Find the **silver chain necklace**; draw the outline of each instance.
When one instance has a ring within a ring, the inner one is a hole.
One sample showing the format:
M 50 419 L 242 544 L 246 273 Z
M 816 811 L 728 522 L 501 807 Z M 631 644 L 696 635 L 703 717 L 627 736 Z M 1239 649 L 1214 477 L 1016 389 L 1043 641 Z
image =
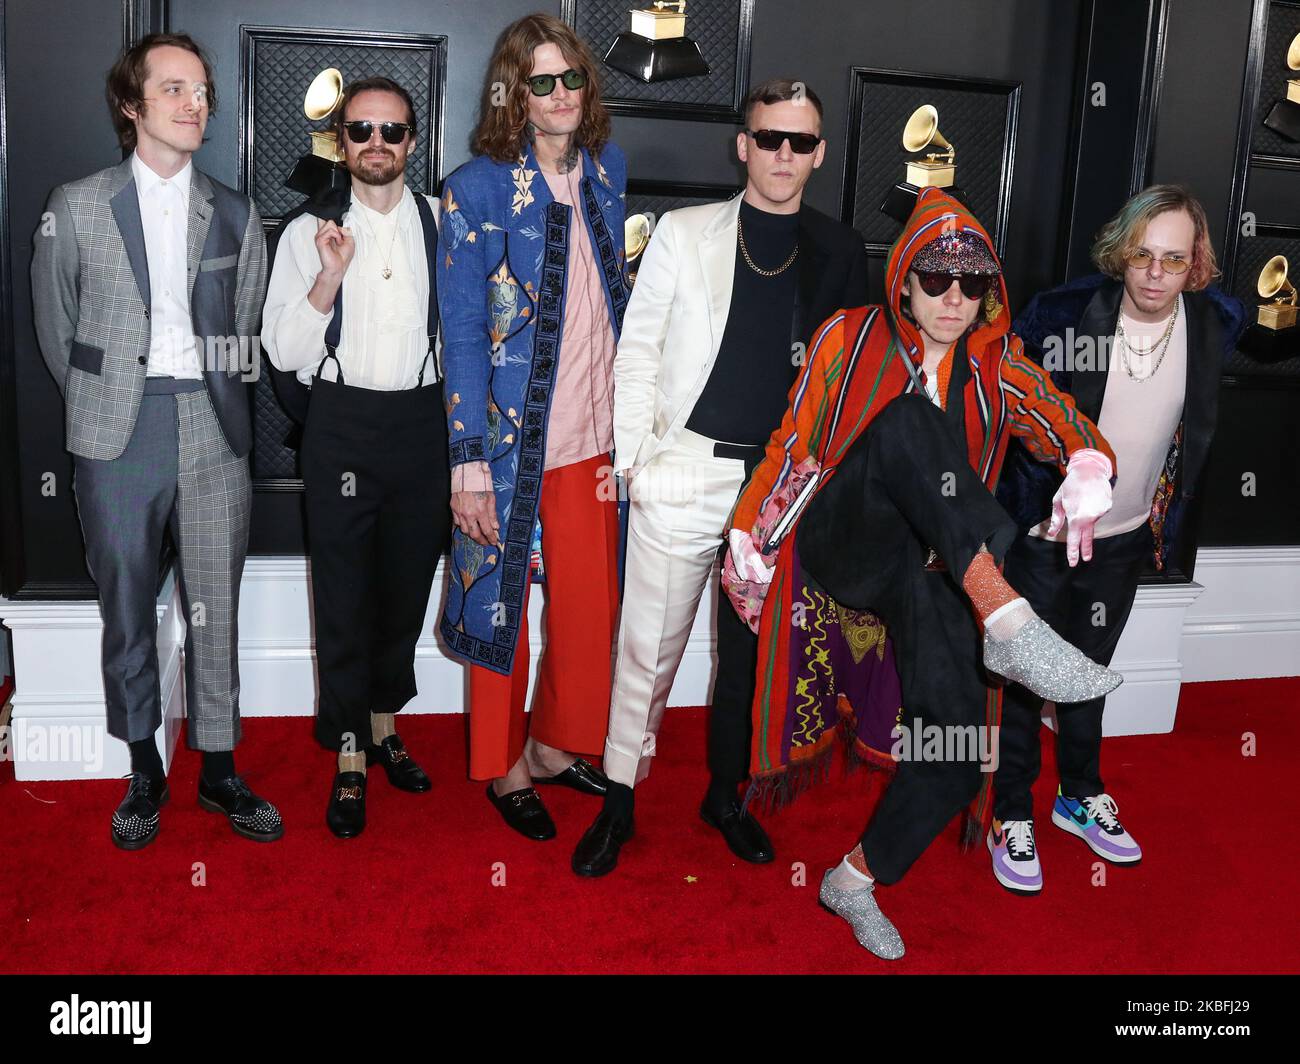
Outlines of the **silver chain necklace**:
M 1123 313 L 1122 308 L 1117 320 L 1116 337 L 1121 342 L 1120 361 L 1129 378 L 1137 383 L 1144 383 L 1152 378 L 1159 369 L 1167 352 L 1177 318 L 1181 300 L 1175 300 L 1174 308 L 1161 338 L 1145 351 L 1130 344 L 1123 325 Z M 1158 350 L 1159 354 L 1154 365 L 1149 374 L 1140 378 L 1134 374 L 1129 358 L 1129 354 L 1145 357 L 1151 357 Z

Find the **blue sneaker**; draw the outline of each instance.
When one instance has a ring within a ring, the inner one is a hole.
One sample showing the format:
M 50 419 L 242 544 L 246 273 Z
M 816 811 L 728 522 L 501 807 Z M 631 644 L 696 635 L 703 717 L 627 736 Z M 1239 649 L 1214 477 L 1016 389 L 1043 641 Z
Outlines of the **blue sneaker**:
M 1097 854 L 1110 862 L 1120 864 L 1134 864 L 1141 860 L 1142 854 L 1139 846 L 1118 820 L 1116 803 L 1107 793 L 1079 799 L 1064 796 L 1059 789 L 1052 815 L 1052 822 L 1063 830 L 1079 837 Z

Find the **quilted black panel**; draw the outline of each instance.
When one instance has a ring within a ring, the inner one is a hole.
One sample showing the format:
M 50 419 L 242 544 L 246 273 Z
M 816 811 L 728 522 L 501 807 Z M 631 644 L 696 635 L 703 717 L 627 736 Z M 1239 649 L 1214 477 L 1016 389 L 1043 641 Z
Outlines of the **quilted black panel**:
M 639 213 L 652 213 L 656 219 L 662 217 L 666 212 L 684 207 L 713 202 L 727 198 L 729 194 L 720 191 L 718 195 L 709 197 L 654 194 L 640 194 L 630 191 L 626 195 L 626 207 L 628 215 Z
M 629 110 L 618 102 L 683 105 L 715 113 L 709 116 L 739 121 L 739 108 L 748 87 L 749 50 L 747 36 L 753 13 L 753 0 L 693 0 L 687 5 L 686 36 L 697 42 L 710 68 L 710 74 L 650 84 L 603 65 L 603 97 L 615 112 Z M 564 0 L 562 15 L 588 44 L 599 61 L 619 34 L 630 29 L 629 9 L 651 4 L 633 0 Z M 737 68 L 742 72 L 741 90 L 737 92 Z
M 275 395 L 269 371 L 266 367 L 266 357 L 263 353 L 263 366 L 258 379 L 253 386 L 253 444 L 250 459 L 253 479 L 257 481 L 272 479 L 295 479 L 299 477 L 296 452 L 285 446 L 284 441 L 294 424 L 284 412 Z
M 1263 266 L 1273 255 L 1280 254 L 1286 256 L 1289 264 L 1289 279 L 1300 288 L 1300 233 L 1292 235 L 1278 235 L 1262 231 L 1251 237 L 1242 237 L 1238 243 L 1233 293 L 1246 303 L 1251 321 L 1255 320 L 1255 309 L 1262 301 L 1256 290 L 1258 275 Z M 1269 363 L 1263 363 L 1235 351 L 1225 365 L 1224 373 L 1241 377 L 1258 376 L 1300 378 L 1300 357 Z
M 1009 112 L 1014 106 L 1014 96 L 1009 87 L 972 85 L 943 87 L 890 80 L 863 71 L 859 106 L 856 112 L 857 134 L 850 134 L 850 153 L 856 141 L 856 165 L 851 171 L 850 222 L 877 251 L 893 242 L 901 226 L 878 210 L 889 188 L 905 179 L 905 162 L 925 156 L 908 153 L 900 143 L 905 123 L 916 108 L 928 102 L 938 109 L 940 133 L 956 147 L 956 185 L 965 191 L 967 205 L 996 240 L 1001 254 L 1001 243 L 1004 160 L 1011 149 L 1008 143 Z M 1005 190 L 1005 201 L 1009 202 L 1010 187 Z
M 1282 137 L 1263 125 L 1263 120 L 1275 102 L 1286 97 L 1286 81 L 1290 78 L 1300 78 L 1300 72 L 1293 71 L 1286 65 L 1286 52 L 1291 41 L 1300 30 L 1300 4 L 1274 1 L 1269 8 L 1258 105 L 1252 136 L 1251 149 L 1253 153 L 1294 158 L 1300 158 L 1300 144 Z
M 441 37 L 387 42 L 362 34 L 257 28 L 245 30 L 245 61 L 241 85 L 241 101 L 249 118 L 242 180 L 246 192 L 256 201 L 268 227 L 298 204 L 301 197 L 283 185 L 298 158 L 310 149 L 309 132 L 326 126 L 326 122 L 311 123 L 302 115 L 301 104 L 308 85 L 322 68 L 336 66 L 346 82 L 369 76 L 384 75 L 405 86 L 415 102 L 418 130 L 416 144 L 408 163 L 407 180 L 413 188 L 434 193 L 442 170 L 438 153 L 446 40 Z M 253 387 L 253 444 L 251 464 L 254 481 L 298 479 L 297 454 L 283 443 L 295 426 L 280 406 L 265 366 Z
M 411 93 L 416 109 L 418 130 L 415 148 L 408 161 L 407 180 L 412 187 L 432 194 L 439 178 L 440 162 L 436 155 L 440 120 L 438 92 L 444 60 L 444 38 L 431 38 L 428 46 L 410 47 L 338 41 L 338 34 L 330 34 L 328 40 L 296 39 L 312 35 L 305 31 L 294 31 L 294 39 L 286 40 L 265 31 L 246 30 L 247 57 L 240 94 L 247 98 L 252 80 L 251 119 L 244 163 L 245 190 L 257 203 L 265 219 L 281 218 L 302 199 L 283 185 L 298 158 L 310 150 L 309 131 L 326 128 L 327 122 L 310 123 L 301 112 L 306 89 L 319 71 L 332 65 L 341 71 L 345 83 L 364 77 L 383 75 L 399 83 Z

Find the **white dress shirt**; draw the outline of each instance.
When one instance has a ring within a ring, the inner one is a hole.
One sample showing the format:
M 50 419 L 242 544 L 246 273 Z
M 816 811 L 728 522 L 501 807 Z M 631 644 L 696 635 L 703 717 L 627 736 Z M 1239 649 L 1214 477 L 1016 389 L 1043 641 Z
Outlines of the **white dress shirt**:
M 140 159 L 139 154 L 133 154 L 131 164 L 137 193 L 147 258 L 151 304 L 150 313 L 151 341 L 146 375 L 193 379 L 202 378 L 202 364 L 195 338 L 190 307 L 190 290 L 188 278 L 188 215 L 193 169 L 190 161 L 172 178 L 162 178 Z
M 357 247 L 342 281 L 343 309 L 341 336 L 336 352 L 346 385 L 384 391 L 404 390 L 417 386 L 422 366 L 425 386 L 437 382 L 432 361 L 426 367 L 429 282 L 422 227 L 413 194 L 406 187 L 397 206 L 385 216 L 354 199 L 342 222 L 352 232 Z M 296 372 L 299 381 L 308 385 L 326 357 L 325 334 L 333 311 L 319 312 L 306 298 L 322 267 L 315 243 L 319 219 L 304 214 L 290 222 L 279 242 L 263 311 L 262 343 L 273 365 L 282 370 Z M 338 367 L 331 358 L 320 371 L 323 378 L 337 381 Z M 384 269 L 391 269 L 391 277 L 383 278 Z

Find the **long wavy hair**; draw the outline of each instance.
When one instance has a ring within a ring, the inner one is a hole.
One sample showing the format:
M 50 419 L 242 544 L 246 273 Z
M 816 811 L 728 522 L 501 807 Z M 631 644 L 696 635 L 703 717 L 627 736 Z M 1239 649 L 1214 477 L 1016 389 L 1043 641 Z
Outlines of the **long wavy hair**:
M 1139 246 L 1148 223 L 1160 214 L 1175 210 L 1185 210 L 1194 223 L 1194 238 L 1192 258 L 1186 290 L 1202 290 L 1220 275 L 1214 251 L 1209 237 L 1206 213 L 1199 201 L 1185 187 L 1169 184 L 1156 184 L 1136 193 L 1100 231 L 1092 248 L 1092 259 L 1100 270 L 1113 279 L 1123 280 L 1127 267 L 1126 257 Z
M 472 141 L 473 151 L 501 162 L 514 161 L 520 154 L 525 141 L 530 90 L 527 80 L 532 70 L 534 48 L 552 42 L 559 47 L 570 67 L 585 73 L 587 81 L 583 91 L 583 117 L 575 136 L 578 144 L 596 156 L 610 139 L 610 117 L 601 100 L 599 67 L 588 47 L 567 24 L 552 16 L 538 13 L 527 16 L 509 25 L 497 41 L 490 64 L 482 102 L 481 116 Z

